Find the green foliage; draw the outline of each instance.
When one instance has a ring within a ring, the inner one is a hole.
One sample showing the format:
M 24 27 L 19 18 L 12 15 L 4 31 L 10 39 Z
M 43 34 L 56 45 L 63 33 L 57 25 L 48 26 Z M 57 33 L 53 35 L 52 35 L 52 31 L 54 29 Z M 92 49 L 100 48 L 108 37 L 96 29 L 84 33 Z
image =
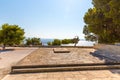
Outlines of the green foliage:
M 76 45 L 79 41 L 80 40 L 78 36 L 74 36 L 76 37 L 72 39 L 72 42 L 76 44 L 73 46 L 77 46 Z
M 24 41 L 26 41 L 26 45 L 31 45 L 32 43 L 32 42 L 31 38 L 29 38 Z
M 83 31 L 83 32 L 85 35 L 85 39 L 88 41 L 97 41 L 97 35 L 96 37 L 93 33 L 92 35 L 88 29 L 88 26 L 85 25 Z
M 46 44 L 51 45 L 57 45 L 66 44 L 73 43 L 73 39 L 64 39 L 62 40 L 56 39 L 55 38 L 53 42 L 49 42 Z
M 97 37 L 94 35 L 90 34 L 86 36 L 85 37 L 87 41 L 97 41 Z
M 63 39 L 62 42 L 62 44 L 67 44 L 72 43 L 72 39 Z
M 61 40 L 57 39 L 54 39 L 53 43 L 52 41 L 52 45 L 61 45 Z
M 118 0 L 110 0 L 109 5 L 110 5 L 110 9 L 108 13 L 105 15 L 108 15 L 108 17 L 112 18 L 114 23 L 119 24 L 120 24 L 120 1 Z
M 23 29 L 22 29 L 17 25 L 15 25 L 3 24 L 0 30 L 0 44 L 1 42 L 4 46 L 5 49 L 5 45 L 17 45 L 21 43 L 24 38 L 24 33 L 25 33 Z
M 120 42 L 120 34 L 119 36 L 120 32 L 120 8 L 119 4 L 120 6 L 120 1 L 118 0 L 93 0 L 93 2 L 94 8 L 90 8 L 86 14 L 84 16 L 84 20 L 86 24 L 84 27 L 83 33 L 85 34 L 85 38 L 88 40 L 94 40 L 98 39 L 98 42 L 101 43 L 111 43 Z
M 48 45 L 52 45 L 52 42 L 47 42 Z
M 104 14 L 107 18 L 112 18 L 112 19 L 115 24 L 119 24 L 120 22 L 120 15 L 119 17 L 120 13 L 120 8 L 119 4 L 120 6 L 120 1 L 118 0 L 93 0 L 93 5 L 96 7 L 94 8 L 101 9 Z
M 26 45 L 41 45 L 41 43 L 40 38 L 37 38 L 33 37 L 35 38 L 30 38 L 26 39 Z

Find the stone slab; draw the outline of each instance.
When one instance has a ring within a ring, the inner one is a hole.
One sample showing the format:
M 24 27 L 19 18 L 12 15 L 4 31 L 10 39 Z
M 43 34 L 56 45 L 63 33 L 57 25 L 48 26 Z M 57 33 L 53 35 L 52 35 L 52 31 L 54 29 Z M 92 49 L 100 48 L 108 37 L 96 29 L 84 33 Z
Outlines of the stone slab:
M 54 53 L 70 53 L 70 51 L 68 49 L 64 48 L 55 48 L 53 49 Z

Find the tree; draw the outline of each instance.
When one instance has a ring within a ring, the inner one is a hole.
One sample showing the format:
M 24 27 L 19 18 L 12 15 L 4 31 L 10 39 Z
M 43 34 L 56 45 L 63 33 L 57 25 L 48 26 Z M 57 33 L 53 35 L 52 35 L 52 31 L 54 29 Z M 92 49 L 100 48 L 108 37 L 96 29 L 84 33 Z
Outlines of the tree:
M 24 29 L 20 29 L 22 28 L 17 25 L 15 25 L 3 24 L 0 30 L 0 43 L 4 44 L 3 45 L 3 49 L 5 49 L 5 46 L 8 45 L 19 45 L 22 41 L 24 38 L 24 32 L 25 34 Z
M 76 46 L 79 41 L 79 37 L 78 36 L 74 36 L 76 37 L 72 39 L 72 41 L 75 45 L 73 46 Z
M 52 42 L 47 42 L 47 43 L 49 46 L 52 45 Z
M 62 42 L 62 44 L 67 44 L 72 43 L 72 39 L 63 39 Z
M 88 41 L 97 41 L 98 40 L 98 36 L 89 32 L 88 28 L 89 27 L 85 25 L 83 31 L 83 32 L 85 35 L 85 39 Z
M 41 43 L 40 38 L 34 38 L 36 37 L 32 38 L 32 45 L 41 45 Z
M 120 42 L 120 21 L 119 21 L 120 19 L 119 14 L 120 16 L 119 10 L 120 6 L 117 4 L 120 4 L 120 1 L 116 0 L 93 0 L 93 2 L 92 2 L 94 6 L 94 7 L 89 9 L 88 12 L 87 11 L 84 17 L 84 21 L 86 24 L 84 27 L 84 31 L 82 32 L 86 35 L 85 36 L 86 39 L 91 38 L 95 39 L 96 35 L 97 35 L 98 42 L 101 43 L 111 43 Z
M 120 8 L 119 4 L 120 6 L 120 1 L 118 0 L 93 0 L 93 4 L 95 8 L 100 9 L 101 9 L 105 16 L 109 18 L 112 18 L 114 23 L 116 24 L 120 24 L 120 15 L 119 17 L 120 13 L 120 9 L 118 8 Z
M 29 38 L 24 41 L 26 41 L 26 45 L 32 45 L 32 41 L 31 38 Z
M 57 39 L 54 39 L 53 43 L 52 41 L 52 45 L 61 45 L 61 40 Z
M 41 45 L 41 43 L 40 38 L 37 38 L 33 37 L 35 38 L 30 38 L 26 39 L 26 45 Z

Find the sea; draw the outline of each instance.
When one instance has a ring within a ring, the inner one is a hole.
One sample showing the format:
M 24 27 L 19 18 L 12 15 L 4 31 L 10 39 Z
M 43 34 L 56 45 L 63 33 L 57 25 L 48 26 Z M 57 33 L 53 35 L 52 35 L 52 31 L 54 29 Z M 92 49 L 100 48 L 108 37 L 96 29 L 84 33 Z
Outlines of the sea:
M 47 43 L 50 42 L 54 41 L 54 39 L 47 39 L 41 38 L 42 45 L 47 46 Z
M 95 46 L 93 45 L 97 42 L 87 41 L 84 39 L 80 39 L 80 40 L 76 46 Z M 44 38 L 41 39 L 42 45 L 47 46 L 48 46 L 47 43 L 47 42 L 51 42 L 55 39 L 42 39 Z M 74 44 L 61 44 L 61 46 L 74 46 Z

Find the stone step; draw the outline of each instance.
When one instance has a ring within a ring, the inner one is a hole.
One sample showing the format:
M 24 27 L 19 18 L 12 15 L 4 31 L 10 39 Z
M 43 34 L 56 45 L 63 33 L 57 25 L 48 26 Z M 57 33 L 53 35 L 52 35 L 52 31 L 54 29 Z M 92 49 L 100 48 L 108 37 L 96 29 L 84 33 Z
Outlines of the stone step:
M 118 62 L 114 61 L 116 62 L 112 62 L 102 63 L 89 63 L 75 64 L 55 64 L 41 65 L 16 65 L 11 67 L 11 69 L 15 69 L 26 68 L 41 68 L 54 67 L 69 67 L 82 66 L 94 66 L 98 65 L 96 66 L 101 65 L 120 65 L 120 62 Z
M 119 64 L 114 65 L 116 64 L 112 65 L 105 65 L 101 64 L 103 65 L 92 65 L 86 66 L 88 65 L 82 66 L 67 66 L 63 67 L 65 66 L 53 67 L 38 67 L 34 68 L 36 67 L 21 68 L 13 68 L 11 71 L 11 73 L 17 74 L 20 73 L 36 73 L 41 72 L 39 73 L 44 72 L 56 72 L 69 71 L 79 71 L 92 70 L 103 70 L 116 69 L 120 69 L 120 64 L 118 65 Z

